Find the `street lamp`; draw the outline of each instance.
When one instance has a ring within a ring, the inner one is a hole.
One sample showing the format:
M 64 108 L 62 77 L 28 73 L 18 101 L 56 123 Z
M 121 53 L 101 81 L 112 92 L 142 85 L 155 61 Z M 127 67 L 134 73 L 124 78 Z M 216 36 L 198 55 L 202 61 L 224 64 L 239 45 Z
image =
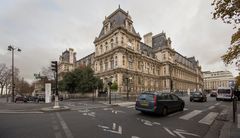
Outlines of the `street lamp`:
M 14 102 L 14 90 L 15 86 L 14 79 L 14 51 L 17 50 L 19 52 L 21 52 L 21 49 L 13 46 L 11 45 L 9 45 L 8 48 L 9 51 L 12 51 L 12 102 Z
M 129 88 L 128 90 L 129 80 L 133 79 L 131 78 L 133 77 L 128 77 L 126 78 L 127 84 L 127 100 L 129 100 Z

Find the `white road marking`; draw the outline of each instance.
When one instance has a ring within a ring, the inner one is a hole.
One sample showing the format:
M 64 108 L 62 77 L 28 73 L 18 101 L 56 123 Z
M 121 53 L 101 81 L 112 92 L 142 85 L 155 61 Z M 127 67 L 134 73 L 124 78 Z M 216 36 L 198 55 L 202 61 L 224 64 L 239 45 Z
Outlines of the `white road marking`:
M 107 131 L 113 133 L 120 134 L 121 136 L 122 132 L 122 127 L 120 125 L 118 128 L 118 131 L 110 130 L 109 131 L 108 127 L 103 129 L 103 131 Z M 114 124 L 115 124 L 115 128 L 116 126 L 116 124 L 114 122 L 113 125 L 114 128 Z M 99 126 L 99 125 L 98 124 L 98 126 Z M 104 125 L 104 127 L 105 127 L 105 126 Z M 103 128 L 103 127 L 102 126 L 102 128 Z
M 216 107 L 214 106 L 210 106 L 208 109 L 210 110 Z
M 220 104 L 219 102 L 215 104 L 216 106 Z
M 40 114 L 44 112 L 24 112 L 20 111 L 22 112 L 12 111 L 0 111 L 0 114 Z
M 157 122 L 153 122 L 153 124 L 160 125 L 161 125 L 161 124 Z
M 56 113 L 57 117 L 59 120 L 62 127 L 64 131 L 64 133 L 65 133 L 67 138 L 73 138 L 73 136 L 70 130 L 65 122 L 59 113 Z
M 176 135 L 167 128 L 165 127 L 163 127 L 169 134 L 175 137 Z
M 184 111 L 187 111 L 188 109 L 189 108 L 184 108 Z
M 197 115 L 201 113 L 203 111 L 197 110 L 195 110 L 185 115 L 180 117 L 180 119 L 187 120 L 188 120 Z
M 135 136 L 130 137 L 133 138 L 139 138 L 141 137 Z
M 97 126 L 104 129 L 108 129 L 110 127 L 99 125 Z
M 209 114 L 199 121 L 199 123 L 210 125 L 212 124 L 212 123 L 218 115 L 218 113 L 214 112 L 210 112 Z
M 183 137 L 183 133 L 185 135 L 189 135 L 197 137 L 201 137 L 200 136 L 196 134 L 190 133 L 183 131 L 179 131 L 175 130 L 177 131 L 172 131 L 175 132 L 179 137 L 183 138 L 187 138 L 184 136 Z
M 134 108 L 136 106 L 134 105 L 130 106 L 126 107 L 128 108 Z
M 113 125 L 112 129 L 115 130 L 116 128 L 116 123 L 113 123 Z
M 240 114 L 238 114 L 238 128 L 240 128 Z

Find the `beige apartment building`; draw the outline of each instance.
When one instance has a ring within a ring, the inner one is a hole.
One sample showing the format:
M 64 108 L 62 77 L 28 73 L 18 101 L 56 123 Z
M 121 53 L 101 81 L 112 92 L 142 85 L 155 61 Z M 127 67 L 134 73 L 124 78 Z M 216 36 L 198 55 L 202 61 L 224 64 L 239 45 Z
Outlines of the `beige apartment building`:
M 206 71 L 204 73 L 203 71 L 204 81 L 204 88 L 205 90 L 210 91 L 218 89 L 218 87 L 231 87 L 233 84 L 235 80 L 231 72 L 227 71 L 218 71 L 214 72 Z
M 129 93 L 135 95 L 142 91 L 150 90 L 165 91 L 190 91 L 201 90 L 203 87 L 203 77 L 199 63 L 194 57 L 187 57 L 182 55 L 173 49 L 170 38 L 167 38 L 166 34 L 162 32 L 156 35 L 149 33 L 143 36 L 144 42 L 141 42 L 141 37 L 139 33 L 137 33 L 133 25 L 132 19 L 128 12 L 124 12 L 120 7 L 110 15 L 103 20 L 103 26 L 99 36 L 95 38 L 94 42 L 95 46 L 95 52 L 81 59 L 76 62 L 76 67 L 83 65 L 89 65 L 95 70 L 95 75 L 100 77 L 103 81 L 105 85 L 110 81 L 118 83 L 118 93 L 126 93 L 128 88 Z

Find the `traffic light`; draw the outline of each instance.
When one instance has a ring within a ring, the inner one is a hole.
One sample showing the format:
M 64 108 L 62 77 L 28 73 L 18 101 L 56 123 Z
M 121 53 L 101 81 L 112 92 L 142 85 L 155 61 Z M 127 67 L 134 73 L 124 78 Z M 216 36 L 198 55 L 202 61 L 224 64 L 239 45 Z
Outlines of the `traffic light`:
M 51 61 L 51 67 L 52 71 L 53 71 L 57 72 L 58 70 L 58 66 L 57 61 Z

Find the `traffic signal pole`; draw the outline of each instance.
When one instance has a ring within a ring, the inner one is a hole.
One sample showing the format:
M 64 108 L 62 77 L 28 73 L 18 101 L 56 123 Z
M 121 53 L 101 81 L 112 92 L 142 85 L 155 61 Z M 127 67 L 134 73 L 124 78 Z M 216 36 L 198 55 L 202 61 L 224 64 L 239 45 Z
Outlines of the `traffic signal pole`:
M 52 69 L 55 73 L 55 100 L 54 107 L 52 108 L 56 109 L 60 108 L 59 103 L 58 95 L 59 97 L 58 92 L 58 65 L 57 61 L 52 61 L 51 64 Z

